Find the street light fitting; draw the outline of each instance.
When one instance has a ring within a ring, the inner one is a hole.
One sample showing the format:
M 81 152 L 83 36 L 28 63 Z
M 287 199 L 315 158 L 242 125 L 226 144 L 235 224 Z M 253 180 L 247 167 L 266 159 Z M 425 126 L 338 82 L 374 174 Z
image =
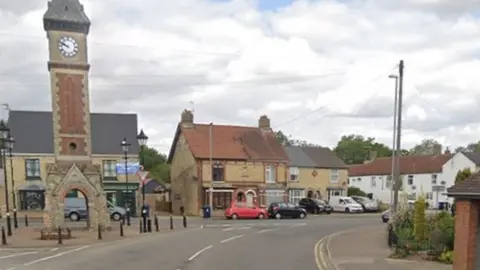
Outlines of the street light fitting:
M 124 153 L 127 153 L 130 145 L 127 141 L 125 137 L 121 143 L 121 146 Z
M 8 127 L 5 123 L 4 120 L 0 120 L 0 140 L 6 140 L 9 135 L 9 131 L 10 131 Z
M 140 132 L 136 137 L 138 142 L 141 147 L 145 146 L 146 145 L 148 140 L 148 137 L 144 132 L 142 128 Z
M 6 141 L 6 149 L 10 150 L 11 152 L 13 149 L 13 147 L 15 142 L 14 137 L 11 136 L 10 135 Z
M 393 79 L 398 79 L 398 77 L 399 76 L 392 74 L 387 77 Z

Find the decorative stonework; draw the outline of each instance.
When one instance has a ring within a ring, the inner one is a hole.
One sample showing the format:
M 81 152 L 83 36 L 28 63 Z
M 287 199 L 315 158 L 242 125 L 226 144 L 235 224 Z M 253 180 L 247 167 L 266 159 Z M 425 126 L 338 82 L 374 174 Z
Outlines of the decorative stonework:
M 58 92 L 58 98 L 57 105 L 59 109 L 59 134 L 84 135 L 86 134 L 85 111 L 85 103 L 84 98 L 85 96 L 83 92 L 84 84 L 83 86 L 84 75 L 74 74 L 56 73 Z
M 45 194 L 45 202 L 44 225 L 47 229 L 53 229 L 64 226 L 64 199 L 67 193 L 73 190 L 78 190 L 85 196 L 88 206 L 89 214 L 88 225 L 91 230 L 98 228 L 98 223 L 103 228 L 110 228 L 110 216 L 106 204 L 106 200 L 101 183 L 101 179 L 100 168 L 91 164 L 59 163 L 47 165 L 47 174 Z

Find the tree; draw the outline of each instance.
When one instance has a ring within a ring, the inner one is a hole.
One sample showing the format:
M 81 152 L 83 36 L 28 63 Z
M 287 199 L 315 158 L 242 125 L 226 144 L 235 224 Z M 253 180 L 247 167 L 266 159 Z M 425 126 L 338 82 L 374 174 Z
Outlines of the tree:
M 347 192 L 347 196 L 358 196 L 367 197 L 367 193 L 366 193 L 359 188 L 355 187 L 348 187 Z
M 434 139 L 429 138 L 431 139 L 423 139 L 421 143 L 413 147 L 410 151 L 410 155 L 429 155 L 442 154 L 440 153 L 436 153 L 437 149 L 441 149 L 442 145 L 437 141 Z
M 280 130 L 275 132 L 277 139 L 283 146 L 292 146 L 311 147 L 318 147 L 320 146 L 303 140 L 294 139 L 293 140 L 291 135 L 288 135 L 288 136 Z
M 455 184 L 456 184 L 468 178 L 472 175 L 470 168 L 466 168 L 462 170 L 459 170 L 456 176 L 455 180 Z
M 455 151 L 456 153 L 461 152 L 472 152 L 470 153 L 476 152 L 480 152 L 480 141 L 476 141 L 478 142 L 470 143 L 466 146 L 467 147 L 461 146 L 456 148 Z
M 151 177 L 163 182 L 168 183 L 170 182 L 170 166 L 166 162 L 167 158 L 165 154 L 159 153 L 156 149 L 148 147 L 144 147 L 144 148 L 141 154 L 141 159 L 143 162 L 144 170 L 148 171 Z
M 367 160 L 371 159 L 370 155 L 371 151 L 376 151 L 378 157 L 387 157 L 392 155 L 392 152 L 390 148 L 384 144 L 376 142 L 374 138 L 370 137 L 366 138 L 360 135 L 350 134 L 352 135 L 342 136 L 336 147 L 335 146 L 334 151 L 346 164 L 363 164 Z
M 425 240 L 426 234 L 425 235 L 427 223 L 426 222 L 426 212 L 425 214 L 426 206 L 426 202 L 425 198 L 422 193 L 419 197 L 415 202 L 414 207 L 414 237 L 417 242 L 417 243 L 421 243 Z

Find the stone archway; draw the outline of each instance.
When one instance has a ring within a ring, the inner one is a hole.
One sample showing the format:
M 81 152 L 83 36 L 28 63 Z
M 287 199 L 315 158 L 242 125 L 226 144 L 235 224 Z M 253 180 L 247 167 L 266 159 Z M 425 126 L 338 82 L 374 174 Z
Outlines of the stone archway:
M 246 197 L 245 198 L 245 193 L 243 191 L 239 191 L 238 193 L 237 191 L 236 197 L 236 201 L 239 202 L 244 202 Z
M 314 196 L 314 191 L 312 190 L 308 190 L 307 194 L 307 198 L 312 199 Z
M 110 228 L 110 217 L 106 203 L 106 199 L 101 182 L 100 167 L 89 164 L 83 164 L 61 163 L 59 164 L 51 164 L 47 165 L 47 175 L 45 193 L 45 201 L 44 224 L 45 228 L 53 229 L 64 226 L 64 199 L 68 192 L 75 189 L 83 193 L 88 203 L 89 215 L 89 220 L 88 224 L 90 230 L 96 230 L 99 224 L 102 229 Z
M 247 205 L 254 205 L 255 203 L 256 198 L 257 196 L 255 191 L 250 189 L 251 190 L 247 190 L 245 194 L 246 198 L 246 201 Z

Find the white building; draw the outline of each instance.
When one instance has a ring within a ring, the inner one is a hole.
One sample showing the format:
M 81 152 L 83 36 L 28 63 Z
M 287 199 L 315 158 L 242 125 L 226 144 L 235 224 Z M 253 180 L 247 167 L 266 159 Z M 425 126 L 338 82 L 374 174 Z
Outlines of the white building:
M 444 164 L 442 170 L 443 172 L 442 177 L 442 181 L 446 181 L 447 183 L 454 182 L 458 172 L 464 169 L 469 168 L 471 171 L 473 173 L 478 171 L 480 167 L 480 153 L 462 153 L 457 153 L 449 160 Z
M 452 154 L 445 155 L 417 156 L 402 156 L 400 159 L 400 172 L 402 179 L 402 191 L 407 193 L 410 199 L 415 200 L 419 194 L 423 193 L 431 206 L 435 207 L 440 202 L 447 202 L 449 198 L 445 195 L 446 189 L 454 184 L 454 179 L 442 177 L 442 173 L 443 165 L 452 158 Z M 374 198 L 389 203 L 392 201 L 392 183 L 391 178 L 392 158 L 377 158 L 365 164 L 352 166 L 349 171 L 349 186 L 358 188 L 367 193 L 371 193 Z

